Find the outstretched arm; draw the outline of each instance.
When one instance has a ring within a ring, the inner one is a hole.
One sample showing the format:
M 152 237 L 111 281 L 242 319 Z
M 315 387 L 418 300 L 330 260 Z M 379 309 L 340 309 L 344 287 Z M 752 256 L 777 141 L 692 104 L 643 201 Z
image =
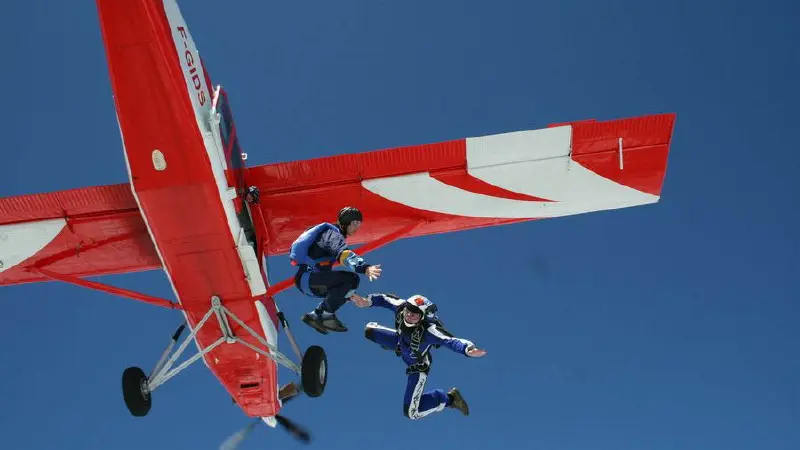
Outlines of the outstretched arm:
M 347 246 L 344 236 L 329 229 L 321 235 L 317 242 L 318 246 L 325 251 L 336 258 L 337 261 L 346 269 L 353 272 L 364 274 L 368 265 L 363 259 Z
M 474 343 L 466 339 L 454 337 L 448 335 L 439 330 L 435 324 L 432 324 L 427 330 L 427 338 L 431 344 L 444 346 L 457 353 L 472 357 L 479 357 L 485 355 L 486 351 L 477 348 Z
M 398 307 L 403 304 L 403 300 L 386 294 L 370 294 L 363 298 L 369 303 L 365 306 L 375 307 L 379 307 L 389 309 L 396 313 Z
M 354 251 L 347 246 L 345 238 L 339 233 L 330 230 L 323 233 L 317 243 L 318 246 L 329 254 L 335 257 L 337 261 L 347 270 L 353 272 L 367 275 L 370 281 L 377 279 L 381 274 L 382 270 L 380 265 L 370 265 L 360 256 Z

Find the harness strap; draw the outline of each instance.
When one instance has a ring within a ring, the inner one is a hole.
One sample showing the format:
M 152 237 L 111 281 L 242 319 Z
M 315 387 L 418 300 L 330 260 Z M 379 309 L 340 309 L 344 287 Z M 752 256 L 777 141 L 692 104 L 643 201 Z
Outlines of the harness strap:
M 311 272 L 308 270 L 298 270 L 294 277 L 296 287 L 305 295 L 309 297 L 316 298 L 321 298 L 312 292 L 309 282 Z
M 427 373 L 430 369 L 432 361 L 429 353 L 430 347 L 423 352 L 419 351 L 425 333 L 427 328 L 427 323 L 423 321 L 419 326 L 415 327 L 411 333 L 409 346 L 413 355 L 419 362 L 409 365 L 406 371 L 407 376 L 413 373 Z M 400 307 L 396 315 L 395 325 L 398 336 L 402 336 L 402 327 L 403 313 L 406 307 Z M 402 337 L 399 337 L 394 353 L 398 356 L 402 356 L 401 341 Z
M 314 264 L 317 266 L 324 267 L 331 266 L 335 263 L 334 262 L 329 260 L 322 260 L 324 261 L 319 261 Z M 294 266 L 296 267 L 302 265 L 295 260 L 290 260 L 290 265 Z M 312 266 L 309 266 L 309 271 L 311 270 L 310 267 Z
M 407 367 L 406 372 L 407 375 L 410 375 L 414 373 L 423 373 L 428 374 L 430 370 L 432 363 L 430 355 L 426 354 L 425 359 L 419 362 L 413 364 Z

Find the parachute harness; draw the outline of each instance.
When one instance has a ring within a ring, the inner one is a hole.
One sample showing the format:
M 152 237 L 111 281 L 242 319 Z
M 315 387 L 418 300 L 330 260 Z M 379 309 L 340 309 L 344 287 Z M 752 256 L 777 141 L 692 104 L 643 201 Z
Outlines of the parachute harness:
M 410 346 L 413 357 L 419 361 L 409 366 L 406 370 L 406 375 L 423 372 L 427 374 L 430 368 L 432 362 L 429 354 L 430 346 L 423 352 L 419 351 L 428 324 L 423 317 L 420 324 L 412 329 L 410 337 Z M 403 316 L 405 307 L 398 309 L 395 320 L 395 326 L 399 336 L 398 342 L 395 349 L 395 353 L 399 358 L 402 354 L 401 348 Z
M 430 304 L 422 316 L 418 325 L 414 327 L 410 333 L 410 347 L 412 355 L 418 362 L 410 365 L 406 370 L 407 375 L 415 373 L 428 373 L 432 363 L 432 354 L 429 352 L 431 347 L 440 347 L 436 344 L 433 344 L 420 353 L 420 348 L 426 332 L 429 327 L 435 325 L 440 332 L 447 336 L 453 337 L 453 334 L 448 331 L 436 315 L 438 309 L 435 304 Z M 395 347 L 395 353 L 398 358 L 402 356 L 401 342 L 404 329 L 404 312 L 408 308 L 408 304 L 403 304 L 397 311 L 395 317 L 395 329 L 398 335 L 398 341 Z M 394 294 L 383 294 L 386 296 L 398 300 L 402 299 Z

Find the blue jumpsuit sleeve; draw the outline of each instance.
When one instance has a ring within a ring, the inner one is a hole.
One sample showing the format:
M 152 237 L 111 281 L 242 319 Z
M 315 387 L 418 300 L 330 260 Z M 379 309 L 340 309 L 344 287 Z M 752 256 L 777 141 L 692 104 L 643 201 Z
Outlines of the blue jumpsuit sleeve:
M 337 232 L 331 230 L 327 230 L 321 234 L 316 244 L 334 258 L 346 269 L 354 273 L 365 274 L 368 265 L 362 257 L 358 255 L 348 247 L 344 236 Z
M 369 294 L 364 298 L 369 301 L 371 307 L 379 307 L 392 310 L 394 312 L 396 312 L 399 306 L 402 305 L 403 301 L 402 299 L 396 299 L 392 297 L 382 294 Z
M 430 344 L 443 346 L 448 348 L 454 352 L 465 355 L 468 348 L 474 347 L 473 342 L 465 339 L 455 337 L 451 337 L 441 332 L 435 325 L 431 325 L 426 332 L 425 340 Z

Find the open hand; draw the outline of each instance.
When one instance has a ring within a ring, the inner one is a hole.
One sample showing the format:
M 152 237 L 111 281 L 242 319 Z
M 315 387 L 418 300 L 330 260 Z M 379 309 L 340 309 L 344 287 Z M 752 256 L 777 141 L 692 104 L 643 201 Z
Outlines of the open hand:
M 357 307 L 362 308 L 363 308 L 371 306 L 371 302 L 357 294 L 353 293 L 350 299 Z
M 366 275 L 368 276 L 369 280 L 369 281 L 373 281 L 378 278 L 379 278 L 382 272 L 381 265 L 380 264 L 376 265 L 372 265 L 366 268 Z
M 487 351 L 478 348 L 473 346 L 473 347 L 467 350 L 467 355 L 471 357 L 481 357 L 487 354 Z

